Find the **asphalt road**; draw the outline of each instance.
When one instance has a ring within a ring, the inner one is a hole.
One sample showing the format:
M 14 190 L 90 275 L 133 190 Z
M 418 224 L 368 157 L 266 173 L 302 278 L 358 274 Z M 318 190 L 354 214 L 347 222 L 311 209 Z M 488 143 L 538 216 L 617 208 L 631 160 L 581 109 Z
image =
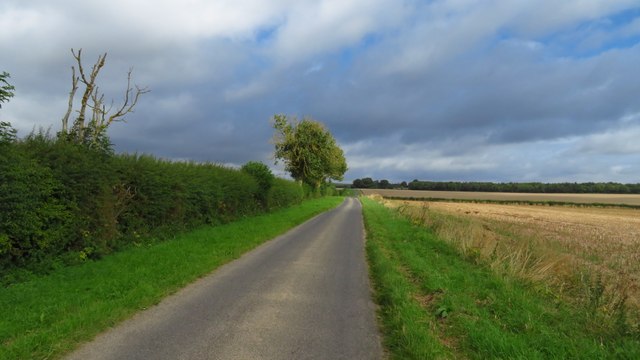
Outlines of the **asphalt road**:
M 316 217 L 296 228 L 248 253 L 166 299 L 156 306 L 140 313 L 114 328 L 102 334 L 70 355 L 70 359 L 340 359 L 381 359 L 382 353 L 379 336 L 375 321 L 375 308 L 370 297 L 368 274 L 365 262 L 363 228 L 360 202 L 350 197 L 339 207 Z

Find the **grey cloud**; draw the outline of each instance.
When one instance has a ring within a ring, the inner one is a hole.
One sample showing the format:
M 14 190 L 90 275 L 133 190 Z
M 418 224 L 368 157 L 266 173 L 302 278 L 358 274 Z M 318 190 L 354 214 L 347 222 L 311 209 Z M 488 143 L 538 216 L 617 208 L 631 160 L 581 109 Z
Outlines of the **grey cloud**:
M 128 68 L 133 65 L 135 83 L 152 88 L 126 123 L 111 128 L 112 139 L 120 151 L 153 153 L 163 157 L 240 164 L 250 160 L 270 162 L 272 130 L 268 119 L 276 113 L 313 117 L 326 123 L 346 151 L 352 168 L 346 178 L 369 176 L 399 180 L 430 178 L 436 180 L 508 180 L 632 179 L 638 151 L 634 146 L 611 147 L 611 141 L 623 145 L 621 133 L 638 122 L 623 120 L 640 111 L 637 95 L 640 91 L 640 45 L 592 54 L 571 54 L 563 47 L 576 33 L 576 24 L 601 19 L 637 5 L 632 1 L 596 2 L 587 7 L 580 1 L 488 2 L 469 7 L 467 2 L 378 1 L 359 6 L 338 3 L 245 1 L 228 13 L 215 14 L 205 0 L 202 10 L 176 7 L 173 19 L 169 1 L 153 10 L 150 3 L 96 3 L 69 1 L 57 2 L 13 2 L 0 8 L 0 18 L 9 8 L 34 9 L 34 19 L 49 19 L 40 24 L 29 24 L 0 44 L 0 71 L 10 71 L 17 96 L 1 110 L 0 116 L 13 122 L 23 133 L 37 124 L 56 126 L 65 109 L 72 61 L 68 48 L 83 46 L 88 64 L 102 51 L 110 52 L 100 82 L 109 99 L 119 102 Z M 603 27 L 605 42 L 618 38 Z M 143 21 L 146 10 L 158 15 Z M 545 37 L 559 31 L 558 40 L 549 40 Z M 267 39 L 260 36 L 263 29 L 270 29 Z M 218 24 L 208 23 L 209 17 L 220 20 Z

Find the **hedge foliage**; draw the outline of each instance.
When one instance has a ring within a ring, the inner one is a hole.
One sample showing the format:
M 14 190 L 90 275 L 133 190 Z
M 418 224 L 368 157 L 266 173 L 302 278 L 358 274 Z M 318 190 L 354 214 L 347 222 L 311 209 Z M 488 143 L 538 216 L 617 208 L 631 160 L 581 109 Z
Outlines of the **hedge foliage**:
M 0 131 L 0 270 L 22 267 L 55 259 L 99 257 L 120 247 L 137 243 L 142 236 L 168 234 L 202 225 L 224 223 L 249 215 L 301 202 L 304 196 L 303 188 L 294 182 L 275 178 L 267 189 L 252 173 L 209 163 L 173 162 L 146 155 L 117 155 L 96 151 L 83 146 L 57 140 L 45 133 L 36 133 L 18 140 L 10 127 L 4 126 Z

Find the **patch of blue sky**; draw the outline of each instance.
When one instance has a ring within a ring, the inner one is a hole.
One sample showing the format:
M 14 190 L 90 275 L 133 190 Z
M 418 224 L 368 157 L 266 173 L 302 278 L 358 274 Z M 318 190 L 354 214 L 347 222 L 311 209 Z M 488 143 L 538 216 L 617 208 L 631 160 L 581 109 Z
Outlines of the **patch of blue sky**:
M 582 58 L 592 57 L 610 50 L 629 48 L 640 44 L 640 24 L 637 31 L 625 31 L 631 25 L 640 20 L 640 7 L 626 10 L 610 16 L 583 22 L 569 29 L 550 34 L 535 40 L 543 44 L 554 53 L 553 55 L 561 57 Z
M 382 35 L 375 33 L 371 33 L 364 36 L 359 42 L 352 46 L 346 47 L 340 50 L 336 57 L 338 59 L 340 67 L 344 69 L 351 67 L 355 59 L 360 55 L 369 49 L 377 45 L 382 39 Z
M 255 35 L 255 42 L 259 45 L 263 45 L 271 42 L 275 37 L 280 26 L 281 25 L 273 25 L 275 26 L 270 26 L 258 29 Z
M 640 5 L 638 7 L 624 11 L 620 12 L 609 17 L 609 18 L 613 24 L 623 25 L 631 22 L 636 19 L 640 18 Z

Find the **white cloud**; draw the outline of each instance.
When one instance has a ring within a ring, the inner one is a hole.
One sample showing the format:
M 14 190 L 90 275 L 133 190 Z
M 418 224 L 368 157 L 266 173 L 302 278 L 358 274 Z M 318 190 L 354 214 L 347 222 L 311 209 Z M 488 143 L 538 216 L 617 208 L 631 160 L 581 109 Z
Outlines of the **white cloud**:
M 264 81 L 254 81 L 246 85 L 234 88 L 229 89 L 224 92 L 224 97 L 226 101 L 231 102 L 240 101 L 249 99 L 257 97 L 263 94 L 269 90 L 267 83 Z
M 343 148 L 351 169 L 356 170 L 378 171 L 382 170 L 389 171 L 397 170 L 403 172 L 414 170 L 430 172 L 453 172 L 484 171 L 493 169 L 497 167 L 496 159 L 489 156 L 489 148 L 480 148 L 473 152 L 469 151 L 461 154 L 447 154 L 437 147 L 429 146 L 436 144 L 410 145 L 398 145 L 388 139 L 378 141 L 363 141 L 345 145 Z M 393 134 L 390 138 L 394 138 Z
M 517 15 L 513 17 L 511 24 L 517 29 L 521 31 L 528 36 L 538 36 L 548 34 L 552 32 L 569 28 L 584 21 L 588 21 L 608 16 L 616 13 L 620 11 L 638 6 L 637 0 L 610 0 L 606 1 L 598 0 L 565 0 L 561 1 L 553 0 L 530 0 L 523 4 L 518 4 Z
M 605 17 L 638 5 L 636 0 L 603 1 L 597 0 L 569 0 L 565 1 L 547 0 L 514 1 L 498 0 L 480 1 L 476 0 L 452 0 L 431 2 L 415 10 L 414 14 L 419 12 L 421 16 L 416 16 L 394 35 L 385 39 L 385 46 L 377 50 L 372 56 L 384 59 L 381 73 L 386 74 L 409 74 L 428 71 L 462 54 L 473 53 L 495 40 L 497 36 L 512 36 L 511 40 L 529 46 L 531 50 L 538 50 L 543 44 L 536 39 L 558 31 L 572 30 L 580 23 Z M 634 31 L 636 27 L 632 24 L 627 31 Z
M 294 1 L 230 0 L 220 0 L 216 1 L 200 0 L 179 1 L 173 0 L 148 0 L 131 2 L 127 0 L 120 0 L 107 2 L 104 10 L 114 19 L 122 18 L 123 22 L 135 24 L 137 28 L 159 37 L 212 37 L 219 36 L 242 39 L 252 37 L 258 28 L 272 25 L 278 22 L 282 14 Z
M 351 1 L 335 0 L 325 0 L 323 1 L 300 1 L 285 14 L 286 19 L 277 32 L 277 37 L 270 54 L 284 64 L 288 64 L 307 59 L 315 55 L 335 51 L 343 47 L 357 44 L 367 35 L 374 32 L 379 32 L 400 24 L 406 15 L 406 10 L 402 1 L 382 0 L 355 0 Z
M 11 17 L 12 22 L 2 22 L 14 25 L 30 25 L 35 15 L 42 19 L 49 19 L 53 15 L 64 15 L 64 21 L 61 25 L 81 32 L 83 27 L 90 32 L 96 29 L 110 30 L 110 33 L 119 32 L 127 32 L 142 33 L 149 37 L 168 40 L 178 38 L 223 36 L 242 38 L 251 37 L 257 28 L 270 24 L 276 23 L 286 9 L 296 2 L 288 0 L 278 1 L 244 0 L 218 0 L 214 1 L 202 0 L 144 0 L 130 1 L 126 0 L 94 1 L 60 0 L 54 3 L 44 0 L 26 2 L 16 1 L 6 3 L 4 9 L 0 9 L 5 15 Z
M 307 75 L 318 72 L 322 70 L 324 66 L 322 63 L 315 63 L 305 70 L 304 75 Z
M 24 136 L 33 130 L 37 130 L 42 126 L 45 130 L 51 126 L 54 133 L 60 128 L 60 120 L 66 110 L 66 103 L 69 97 L 59 96 L 49 96 L 45 94 L 33 93 L 31 94 L 19 94 L 12 98 L 9 103 L 3 105 L 0 111 L 0 119 L 11 123 L 19 132 L 19 136 Z
M 46 17 L 43 13 L 33 9 L 20 9 L 9 7 L 8 8 L 0 9 L 0 41 L 7 43 L 13 39 L 28 36 L 32 33 L 53 28 L 54 22 L 52 22 L 50 17 Z
M 640 155 L 640 124 L 619 129 L 611 130 L 602 133 L 586 136 L 578 141 L 575 148 L 577 152 L 592 154 L 623 155 L 632 155 L 630 154 Z
M 612 14 L 638 6 L 637 0 L 606 1 L 598 0 L 441 0 L 435 1 L 401 0 L 217 0 L 155 1 L 3 0 L 0 9 L 0 71 L 9 71 L 17 95 L 0 110 L 0 116 L 26 132 L 36 125 L 57 124 L 66 107 L 71 59 L 68 49 L 82 47 L 88 64 L 104 51 L 110 53 L 99 81 L 108 98 L 119 99 L 128 67 L 134 66 L 134 82 L 152 87 L 129 123 L 113 129 L 114 140 L 127 143 L 125 148 L 158 153 L 166 157 L 208 159 L 242 163 L 270 152 L 268 117 L 277 112 L 311 116 L 327 123 L 344 145 L 354 175 L 369 169 L 390 174 L 439 174 L 446 177 L 507 180 L 588 179 L 630 179 L 639 150 L 638 101 L 640 44 L 583 56 L 572 56 L 573 46 L 590 49 L 640 32 L 639 18 L 621 26 L 608 26 Z

